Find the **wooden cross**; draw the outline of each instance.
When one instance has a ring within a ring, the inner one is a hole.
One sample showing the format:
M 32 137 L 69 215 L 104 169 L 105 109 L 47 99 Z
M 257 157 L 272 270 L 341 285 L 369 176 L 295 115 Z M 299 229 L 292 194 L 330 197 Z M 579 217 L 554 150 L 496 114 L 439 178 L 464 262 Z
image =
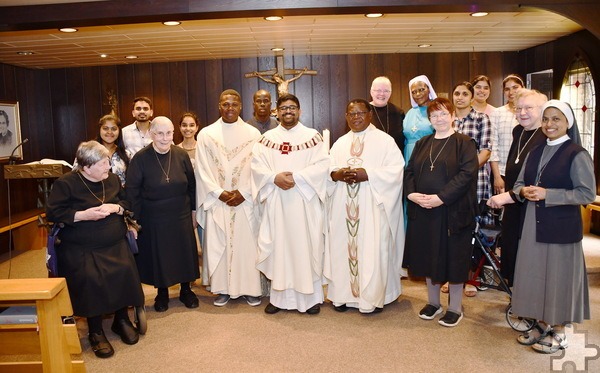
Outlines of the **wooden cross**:
M 265 71 L 256 71 L 243 75 L 247 78 L 256 77 L 268 83 L 276 84 L 277 88 L 278 97 L 288 93 L 288 88 L 289 84 L 304 75 L 317 75 L 317 71 L 313 70 L 308 70 L 307 66 L 303 69 L 289 69 L 284 67 L 283 55 L 280 55 L 276 57 L 276 67 L 277 68 Z M 295 75 L 291 78 L 286 80 L 285 75 Z

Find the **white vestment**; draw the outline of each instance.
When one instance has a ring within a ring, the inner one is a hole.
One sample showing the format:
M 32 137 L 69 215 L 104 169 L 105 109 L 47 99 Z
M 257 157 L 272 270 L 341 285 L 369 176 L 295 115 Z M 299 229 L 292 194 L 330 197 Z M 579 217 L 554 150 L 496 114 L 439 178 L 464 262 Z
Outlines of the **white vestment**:
M 407 274 L 401 267 L 403 257 L 405 233 L 403 220 L 402 195 L 404 164 L 403 156 L 393 138 L 372 125 L 360 133 L 350 132 L 338 139 L 332 147 L 330 153 L 331 163 L 330 172 L 352 165 L 357 168 L 362 167 L 367 171 L 368 181 L 350 185 L 344 182 L 335 182 L 328 176 L 329 213 L 328 236 L 328 247 L 325 253 L 324 276 L 328 285 L 327 297 L 336 306 L 345 304 L 349 307 L 359 308 L 360 312 L 370 312 L 396 300 L 401 292 L 400 276 Z
M 256 238 L 258 223 L 254 201 L 252 196 L 250 166 L 253 146 L 260 136 L 260 132 L 252 126 L 239 119 L 234 123 L 225 123 L 220 119 L 214 123 L 200 131 L 197 141 L 196 160 L 197 200 L 198 207 L 197 211 L 198 221 L 204 229 L 205 235 L 203 260 L 208 263 L 204 268 L 208 269 L 211 291 L 218 294 L 228 294 L 233 298 L 244 295 L 261 296 L 260 273 L 256 268 L 257 253 Z M 232 208 L 218 198 L 224 190 L 230 191 L 238 190 L 246 200 L 239 205 Z M 205 213 L 203 217 L 201 211 Z
M 271 280 L 270 303 L 277 307 L 284 309 L 296 309 L 301 312 L 323 301 L 322 279 L 321 281 L 325 235 L 324 203 L 326 196 L 326 180 L 329 167 L 329 160 L 324 142 L 320 133 L 299 123 L 288 131 L 280 125 L 274 129 L 267 131 L 254 147 L 252 163 L 252 189 L 258 203 L 261 203 L 262 215 L 258 237 L 259 255 L 257 268 Z M 296 185 L 286 191 L 275 185 L 274 181 L 276 174 L 287 171 L 292 173 Z

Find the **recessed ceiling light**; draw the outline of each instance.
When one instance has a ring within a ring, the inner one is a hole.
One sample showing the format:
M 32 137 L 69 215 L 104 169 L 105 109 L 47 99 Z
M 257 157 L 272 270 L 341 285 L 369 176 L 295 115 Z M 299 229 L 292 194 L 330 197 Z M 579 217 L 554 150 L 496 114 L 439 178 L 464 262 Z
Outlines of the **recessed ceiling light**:
M 271 48 L 271 50 L 275 52 L 280 52 L 285 50 L 285 48 L 277 47 Z
M 108 56 L 108 54 L 103 54 L 105 53 L 98 55 L 102 58 L 107 58 Z
M 383 13 L 369 13 L 364 15 L 366 16 L 364 17 L 371 18 L 378 18 L 383 16 Z
M 470 16 L 475 17 L 483 17 L 488 15 L 490 13 L 486 12 L 473 12 L 475 13 L 471 13 Z
M 281 16 L 268 16 L 263 18 L 267 21 L 278 21 L 283 19 L 283 17 Z
M 433 46 L 430 44 L 419 44 L 418 47 L 421 48 L 427 48 Z
M 135 55 L 129 55 L 124 57 L 127 59 L 136 59 L 139 57 Z
M 179 21 L 166 21 L 161 23 L 163 23 L 163 25 L 168 26 L 176 26 L 181 24 L 181 22 Z
M 60 28 L 59 31 L 66 33 L 73 33 L 78 31 L 78 29 L 74 28 Z
M 16 53 L 19 55 L 24 55 L 22 56 L 28 55 L 32 55 L 35 53 L 31 51 L 20 51 Z

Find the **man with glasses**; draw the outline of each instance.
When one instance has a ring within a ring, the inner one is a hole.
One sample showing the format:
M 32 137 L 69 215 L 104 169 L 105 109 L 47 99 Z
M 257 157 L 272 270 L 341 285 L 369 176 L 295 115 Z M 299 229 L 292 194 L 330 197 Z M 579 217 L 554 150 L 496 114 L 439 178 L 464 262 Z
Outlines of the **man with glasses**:
M 268 91 L 261 89 L 256 92 L 253 97 L 253 104 L 254 110 L 253 117 L 249 120 L 247 122 L 259 130 L 262 135 L 268 130 L 275 128 L 278 124 L 277 120 L 271 116 L 271 103 L 272 105 L 271 95 Z
M 373 124 L 378 128 L 392 136 L 399 148 L 404 151 L 405 139 L 403 132 L 403 122 L 405 115 L 404 111 L 393 104 L 389 102 L 392 92 L 392 85 L 390 79 L 384 76 L 380 76 L 373 80 L 370 92 L 372 99 L 370 103 L 373 109 Z
M 346 119 L 350 131 L 335 142 L 330 151 L 331 166 L 328 181 L 328 191 L 330 200 L 328 229 L 329 243 L 325 253 L 324 275 L 328 284 L 328 297 L 332 302 L 336 311 L 345 312 L 349 307 L 358 309 L 362 313 L 377 313 L 383 310 L 384 305 L 395 301 L 401 293 L 400 276 L 406 274 L 401 265 L 404 248 L 404 229 L 402 201 L 402 191 L 404 167 L 404 159 L 393 138 L 371 124 L 372 112 L 369 103 L 362 99 L 356 99 L 347 104 Z
M 326 195 L 326 180 L 329 168 L 329 160 L 322 136 L 314 129 L 304 126 L 299 120 L 301 114 L 299 101 L 296 96 L 288 94 L 278 98 L 277 105 L 280 126 L 265 133 L 254 146 L 252 160 L 252 169 L 253 195 L 261 205 L 262 213 L 258 238 L 259 254 L 257 268 L 271 280 L 270 302 L 265 309 L 266 314 L 274 314 L 282 309 L 293 310 L 313 315 L 320 313 L 320 305 L 323 301 L 323 291 L 321 281 L 325 236 L 324 206 Z
M 152 142 L 152 139 L 149 132 L 150 130 L 150 121 L 153 115 L 152 102 L 150 98 L 142 96 L 143 97 L 138 97 L 133 100 L 133 106 L 132 115 L 135 119 L 134 123 L 127 126 L 122 129 L 122 136 L 126 152 L 130 159 L 140 150 Z
M 201 130 L 198 136 L 196 155 L 197 204 L 198 220 L 205 230 L 204 255 L 202 259 L 209 262 L 203 267 L 208 269 L 211 291 L 217 296 L 212 304 L 219 307 L 225 306 L 231 298 L 244 297 L 250 306 L 260 306 L 261 285 L 260 273 L 256 267 L 257 253 L 256 241 L 257 227 L 257 219 L 251 186 L 250 163 L 253 146 L 260 136 L 260 132 L 242 120 L 239 116 L 242 109 L 242 101 L 239 93 L 231 88 L 222 92 L 219 101 L 219 111 L 221 116 L 217 121 Z

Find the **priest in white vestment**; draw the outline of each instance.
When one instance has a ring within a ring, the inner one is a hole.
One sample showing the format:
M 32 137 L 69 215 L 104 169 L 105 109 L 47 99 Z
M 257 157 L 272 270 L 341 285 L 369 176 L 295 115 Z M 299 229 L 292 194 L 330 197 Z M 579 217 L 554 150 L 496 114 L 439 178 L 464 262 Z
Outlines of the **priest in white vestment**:
M 261 205 L 262 213 L 258 239 L 259 255 L 257 267 L 271 282 L 270 302 L 265 309 L 266 313 L 273 314 L 283 309 L 317 314 L 323 301 L 322 272 L 325 232 L 324 206 L 326 195 L 326 180 L 329 170 L 329 160 L 323 138 L 316 130 L 305 126 L 299 122 L 300 112 L 300 105 L 297 97 L 288 94 L 280 97 L 277 102 L 277 108 L 280 121 L 280 126 L 266 132 L 254 147 L 252 165 L 253 193 Z
M 336 310 L 342 312 L 350 307 L 359 309 L 362 313 L 380 312 L 384 305 L 395 301 L 401 293 L 400 277 L 407 274 L 401 268 L 404 246 L 404 230 L 402 200 L 402 188 L 404 164 L 403 156 L 393 138 L 371 124 L 372 110 L 368 102 L 357 98 L 347 105 L 346 120 L 351 131 L 337 140 L 332 147 L 330 153 L 331 163 L 328 184 L 329 205 L 328 246 L 325 253 L 324 276 L 328 285 L 327 298 L 331 300 Z
M 205 231 L 204 260 L 209 273 L 211 291 L 218 295 L 214 301 L 214 306 L 223 306 L 232 298 L 245 297 L 248 304 L 257 307 L 260 303 L 261 288 L 260 273 L 256 268 L 257 252 L 256 240 L 258 224 L 257 213 L 252 195 L 250 166 L 252 155 L 252 148 L 260 136 L 259 131 L 239 118 L 242 107 L 240 94 L 234 90 L 226 90 L 220 95 L 219 108 L 221 116 L 217 121 L 201 130 L 198 136 L 196 155 L 197 201 L 199 218 L 201 210 L 205 212 L 205 219 L 197 219 Z

